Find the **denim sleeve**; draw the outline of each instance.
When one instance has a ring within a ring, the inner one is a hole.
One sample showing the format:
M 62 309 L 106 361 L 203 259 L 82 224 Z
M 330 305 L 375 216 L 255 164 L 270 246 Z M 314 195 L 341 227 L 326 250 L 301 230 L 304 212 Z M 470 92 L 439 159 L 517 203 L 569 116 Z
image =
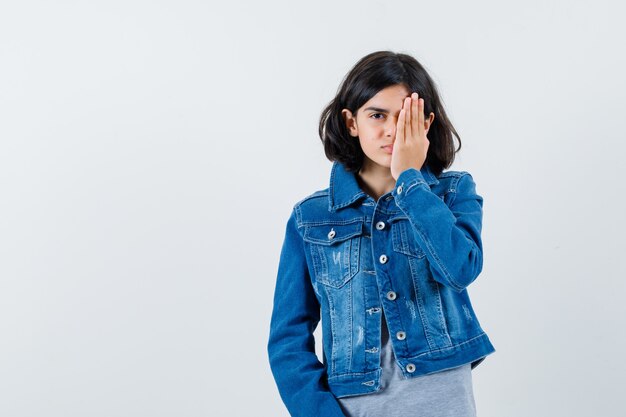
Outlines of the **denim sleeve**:
M 392 192 L 400 209 L 407 215 L 418 242 L 427 256 L 434 279 L 440 283 L 448 286 L 460 293 L 476 279 L 482 269 L 483 259 L 481 234 L 483 198 L 476 193 L 476 186 L 471 175 L 465 171 L 459 178 L 454 188 L 449 207 L 440 197 L 433 193 L 419 170 L 411 168 L 401 172 L 396 182 L 396 187 Z
M 267 346 L 270 365 L 280 395 L 291 416 L 298 417 L 345 417 L 334 395 L 329 391 L 326 379 L 326 372 L 322 363 L 317 358 L 313 333 L 320 319 L 320 305 L 315 295 L 310 279 L 305 256 L 303 240 L 297 229 L 296 209 L 294 209 L 286 225 L 286 232 L 281 252 L 274 294 L 268 345 Z

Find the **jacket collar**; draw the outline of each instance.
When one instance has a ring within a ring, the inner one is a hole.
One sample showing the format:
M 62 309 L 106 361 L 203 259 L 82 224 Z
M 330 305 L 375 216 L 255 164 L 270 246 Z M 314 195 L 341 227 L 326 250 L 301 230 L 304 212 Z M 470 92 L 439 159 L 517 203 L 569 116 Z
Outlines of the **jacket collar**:
M 365 198 L 368 196 L 360 187 L 356 178 L 357 173 L 348 172 L 341 163 L 334 161 L 331 171 L 329 193 L 329 209 L 332 213 L 339 209 L 347 206 L 355 202 L 361 198 Z M 440 182 L 426 164 L 419 170 L 427 183 L 431 186 Z

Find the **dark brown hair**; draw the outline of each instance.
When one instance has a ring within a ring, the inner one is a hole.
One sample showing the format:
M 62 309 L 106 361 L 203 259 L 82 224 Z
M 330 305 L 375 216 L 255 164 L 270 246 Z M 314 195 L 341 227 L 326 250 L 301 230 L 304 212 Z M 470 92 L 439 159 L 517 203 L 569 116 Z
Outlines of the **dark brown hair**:
M 349 135 L 341 110 L 347 108 L 356 117 L 357 110 L 381 90 L 393 85 L 403 85 L 411 92 L 417 92 L 424 101 L 424 113 L 427 118 L 431 111 L 436 115 L 428 131 L 429 146 L 425 162 L 436 176 L 452 165 L 455 155 L 461 148 L 461 141 L 459 136 L 446 114 L 435 83 L 421 64 L 410 55 L 388 51 L 378 51 L 369 54 L 359 60 L 343 79 L 335 97 L 322 112 L 319 125 L 319 133 L 326 156 L 331 161 L 341 162 L 350 172 L 356 172 L 361 168 L 364 157 L 359 141 Z M 454 149 L 453 134 L 457 138 L 459 145 L 458 149 Z

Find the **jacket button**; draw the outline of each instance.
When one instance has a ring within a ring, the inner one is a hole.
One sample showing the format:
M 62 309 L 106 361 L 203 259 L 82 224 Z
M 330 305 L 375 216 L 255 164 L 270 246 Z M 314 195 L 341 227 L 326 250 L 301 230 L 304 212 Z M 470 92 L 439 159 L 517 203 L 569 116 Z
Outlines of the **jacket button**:
M 382 221 L 379 221 L 376 225 L 377 230 L 381 230 L 384 229 L 385 225 L 386 224 Z
M 389 291 L 386 296 L 387 296 L 388 299 L 393 301 L 394 300 L 395 300 L 397 296 L 395 292 L 393 291 Z
M 384 254 L 382 254 L 379 258 L 380 263 L 382 263 L 382 264 L 386 263 L 388 259 L 386 255 Z
M 397 189 L 397 194 L 401 194 L 403 189 L 402 185 L 400 185 Z
M 401 331 L 397 332 L 396 336 L 398 340 L 404 340 L 406 337 L 406 333 L 404 331 Z
M 331 228 L 331 230 L 328 234 L 328 239 L 330 239 L 334 238 L 334 237 L 336 233 L 333 228 L 332 230 Z
M 410 363 L 406 366 L 406 370 L 411 373 L 413 373 L 415 370 L 416 369 L 414 364 Z

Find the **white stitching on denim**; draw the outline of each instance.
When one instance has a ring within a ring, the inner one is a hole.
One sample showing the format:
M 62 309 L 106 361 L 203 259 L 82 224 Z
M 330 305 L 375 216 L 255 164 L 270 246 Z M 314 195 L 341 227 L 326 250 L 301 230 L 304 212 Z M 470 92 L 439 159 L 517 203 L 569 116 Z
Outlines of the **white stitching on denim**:
M 414 186 L 422 184 L 427 185 L 429 185 L 425 182 L 421 181 L 418 181 L 410 185 L 409 186 L 405 191 L 404 189 L 404 194 L 406 195 Z

